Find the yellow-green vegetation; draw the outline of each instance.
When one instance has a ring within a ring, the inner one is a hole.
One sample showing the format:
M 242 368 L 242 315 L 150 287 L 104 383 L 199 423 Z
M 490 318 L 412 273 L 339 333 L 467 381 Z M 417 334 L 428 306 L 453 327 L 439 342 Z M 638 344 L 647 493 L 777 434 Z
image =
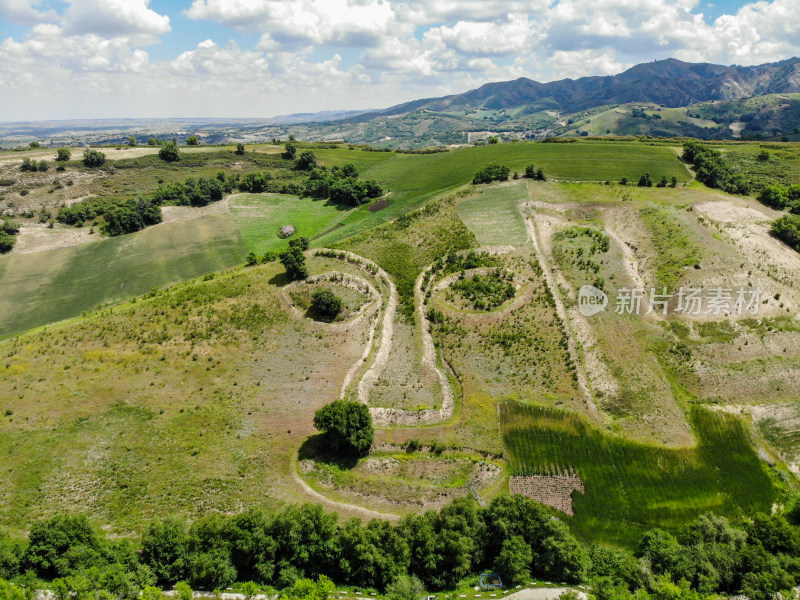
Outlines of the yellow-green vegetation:
M 175 513 L 193 518 L 212 511 L 231 512 L 246 506 L 268 508 L 282 502 L 307 499 L 292 485 L 289 471 L 293 452 L 312 431 L 313 410 L 336 398 L 345 372 L 360 355 L 364 324 L 338 329 L 286 312 L 277 284 L 284 282 L 283 269 L 277 263 L 244 269 L 234 269 L 151 294 L 133 303 L 101 310 L 63 327 L 27 334 L 3 344 L 0 371 L 0 454 L 4 457 L 0 483 L 4 498 L 0 512 L 0 526 L 13 531 L 23 531 L 32 520 L 63 511 L 80 511 L 124 534 L 153 518 Z M 349 267 L 313 258 L 308 262 L 311 274 Z
M 512 245 L 516 246 L 524 244 L 528 241 L 528 235 L 518 207 L 520 203 L 530 199 L 524 182 L 510 186 L 494 186 L 485 188 L 480 193 L 465 199 L 458 204 L 458 214 L 461 219 L 475 236 L 480 246 L 499 245 Z
M 101 240 L 93 243 L 22 254 L 13 254 L 0 257 L 0 275 L 3 291 L 0 297 L 0 338 L 71 317 L 104 304 L 117 302 L 200 275 L 220 270 L 241 262 L 246 252 L 233 219 L 227 215 L 214 215 L 185 222 L 167 223 L 129 235 Z
M 759 511 L 768 513 L 779 492 L 773 478 L 757 455 L 748 431 L 740 420 L 727 414 L 696 408 L 691 409 L 691 420 L 697 440 L 696 448 L 671 449 L 635 443 L 623 438 L 604 435 L 577 416 L 561 411 L 509 402 L 501 404 L 500 419 L 511 472 L 517 475 L 576 473 L 582 478 L 586 494 L 574 493 L 575 517 L 565 517 L 579 536 L 619 544 L 634 544 L 646 529 L 654 527 L 673 529 L 705 512 L 736 518 Z
M 278 234 L 283 226 L 290 225 L 295 228 L 294 237 L 305 236 L 311 241 L 336 227 L 354 209 L 334 204 L 324 200 L 316 200 L 283 194 L 236 194 L 230 198 L 230 211 L 237 224 L 244 243 L 248 250 L 255 252 L 259 255 L 269 251 L 276 251 L 286 246 L 287 241 Z

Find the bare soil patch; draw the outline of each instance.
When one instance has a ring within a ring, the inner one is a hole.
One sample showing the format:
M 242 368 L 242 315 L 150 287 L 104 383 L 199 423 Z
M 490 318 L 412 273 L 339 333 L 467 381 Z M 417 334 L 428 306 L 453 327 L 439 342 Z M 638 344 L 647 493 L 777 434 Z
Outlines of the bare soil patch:
M 585 493 L 585 488 L 580 478 L 576 475 L 560 475 L 550 476 L 541 475 L 537 476 L 511 476 L 509 480 L 509 490 L 511 494 L 520 494 L 541 503 L 552 507 L 571 516 L 574 515 L 572 499 L 573 492 Z

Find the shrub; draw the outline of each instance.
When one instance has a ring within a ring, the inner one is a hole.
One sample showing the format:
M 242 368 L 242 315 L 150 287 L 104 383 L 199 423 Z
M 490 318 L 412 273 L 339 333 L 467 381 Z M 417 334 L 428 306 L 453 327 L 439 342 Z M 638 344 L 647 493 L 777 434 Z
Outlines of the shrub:
M 640 187 L 652 187 L 652 181 L 649 173 L 646 172 L 641 176 L 639 181 L 637 185 Z
M 160 159 L 169 162 L 175 162 L 180 160 L 180 156 L 178 148 L 176 143 L 174 141 L 164 144 L 160 149 L 158 155 Z
M 16 242 L 16 238 L 9 234 L 4 231 L 0 231 L 0 254 L 8 253 L 12 250 Z
M 758 200 L 765 205 L 777 210 L 784 210 L 789 203 L 790 198 L 789 193 L 789 189 L 785 186 L 778 184 L 765 186 L 758 195 Z
M 244 144 L 240 143 L 237 143 L 237 148 L 235 152 L 238 155 L 244 155 L 245 153 L 245 148 Z
M 369 451 L 374 440 L 374 434 L 371 416 L 367 406 L 359 402 L 352 402 L 344 400 L 337 400 L 323 407 L 316 412 L 314 418 L 314 427 L 325 433 L 331 447 L 334 452 L 354 453 L 364 457 Z
M 282 156 L 287 159 L 294 159 L 296 154 L 297 148 L 295 144 L 291 143 L 286 143 L 284 147 L 285 151 L 283 152 Z
M 774 221 L 771 227 L 771 233 L 792 248 L 800 252 L 800 215 L 793 214 L 786 215 Z
M 71 151 L 67 148 L 57 148 L 57 154 L 55 158 L 56 161 L 62 162 L 70 160 L 71 156 Z
M 186 144 L 194 146 L 199 145 L 199 138 L 196 136 L 189 136 L 186 140 Z
M 504 181 L 508 179 L 510 172 L 509 168 L 498 163 L 492 163 L 475 173 L 473 180 L 473 184 L 488 183 L 495 181 Z
M 334 319 L 340 314 L 343 308 L 343 301 L 329 290 L 317 290 L 312 295 L 311 307 L 314 312 L 323 317 L 329 319 Z
M 303 170 L 310 170 L 317 166 L 317 159 L 312 151 L 304 151 L 300 156 L 297 161 L 297 168 Z
M 83 162 L 84 166 L 89 167 L 97 167 L 102 166 L 105 162 L 106 158 L 105 154 L 97 150 L 86 148 L 83 154 Z
M 535 170 L 535 166 L 532 164 L 530 164 L 525 167 L 524 177 L 533 179 L 535 176 L 536 171 Z

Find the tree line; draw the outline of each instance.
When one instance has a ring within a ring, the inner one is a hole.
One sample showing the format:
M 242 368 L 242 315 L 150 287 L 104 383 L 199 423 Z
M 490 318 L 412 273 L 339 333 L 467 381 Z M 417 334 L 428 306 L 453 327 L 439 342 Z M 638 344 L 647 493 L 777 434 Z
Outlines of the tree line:
M 745 195 L 749 193 L 751 188 L 750 183 L 744 174 L 734 172 L 725 162 L 720 151 L 713 149 L 698 142 L 692 141 L 684 143 L 682 156 L 683 160 L 692 165 L 696 173 L 697 180 L 712 188 L 720 189 L 728 193 L 734 194 Z
M 502 494 L 482 508 L 471 498 L 456 499 L 441 510 L 403 517 L 396 526 L 377 519 L 364 524 L 358 519 L 342 521 L 318 505 L 290 505 L 272 514 L 253 509 L 233 516 L 214 514 L 189 523 L 173 517 L 151 521 L 138 540 L 105 540 L 86 516 L 57 516 L 34 524 L 24 543 L 0 536 L 0 578 L 22 582 L 36 578 L 44 579 L 61 600 L 95 598 L 99 589 L 109 598 L 132 600 L 147 586 L 171 586 L 183 580 L 196 589 L 223 589 L 237 581 L 290 589 L 305 578 L 325 577 L 340 584 L 383 591 L 404 577 L 415 576 L 430 590 L 453 589 L 466 578 L 487 570 L 498 571 L 507 585 L 526 582 L 531 576 L 563 583 L 590 583 L 595 600 L 643 600 L 716 598 L 715 594 L 745 594 L 752 600 L 766 600 L 796 585 L 800 574 L 800 532 L 797 509 L 783 515 L 757 515 L 738 527 L 709 513 L 691 523 L 676 535 L 657 529 L 647 532 L 633 551 L 577 541 L 563 521 L 553 518 L 548 510 L 524 496 Z

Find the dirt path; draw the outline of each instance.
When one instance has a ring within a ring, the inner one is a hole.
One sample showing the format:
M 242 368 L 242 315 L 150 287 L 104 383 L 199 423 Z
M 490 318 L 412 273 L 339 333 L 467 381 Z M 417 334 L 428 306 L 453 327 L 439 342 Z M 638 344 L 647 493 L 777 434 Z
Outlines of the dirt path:
M 539 243 L 536 227 L 532 214 L 533 205 L 526 203 L 519 204 L 518 208 L 525 223 L 528 235 L 532 243 L 544 276 L 546 283 L 550 289 L 555 302 L 557 315 L 561 321 L 567 338 L 569 355 L 575 364 L 579 387 L 584 396 L 587 406 L 592 413 L 597 414 L 598 410 L 589 386 L 585 370 L 579 356 L 575 339 L 561 294 L 554 275 Z
M 370 510 L 357 505 L 332 500 L 315 490 L 302 479 L 298 472 L 298 457 L 295 452 L 290 467 L 293 480 L 301 487 L 305 493 L 331 510 L 339 512 L 344 510 L 364 518 L 374 519 L 373 518 L 392 521 L 398 521 L 400 517 L 398 515 Z

